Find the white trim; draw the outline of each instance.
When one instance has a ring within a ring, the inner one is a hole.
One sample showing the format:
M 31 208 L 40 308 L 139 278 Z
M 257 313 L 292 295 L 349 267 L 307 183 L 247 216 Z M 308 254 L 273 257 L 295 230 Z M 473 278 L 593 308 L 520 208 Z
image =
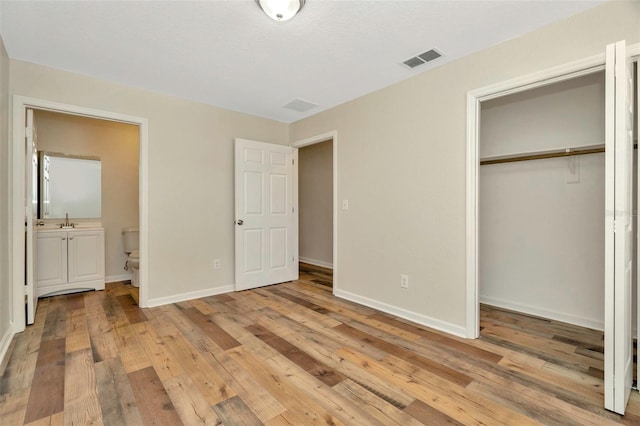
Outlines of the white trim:
M 338 271 L 338 134 L 337 130 L 328 132 L 300 140 L 292 143 L 291 146 L 296 148 L 296 171 L 297 169 L 297 149 L 310 145 L 327 141 L 332 139 L 333 159 L 333 250 L 333 257 L 332 268 L 334 272 L 333 279 L 333 295 L 337 294 L 339 282 L 337 271 Z M 298 185 L 297 174 L 294 183 L 294 187 L 295 207 L 297 212 L 299 207 L 297 203 L 297 197 Z
M 105 283 L 109 283 L 125 281 L 132 280 L 133 276 L 133 274 L 131 273 L 127 273 L 125 274 L 106 276 L 105 281 Z
M 511 301 L 481 296 L 480 299 L 480 303 L 527 314 L 550 319 L 567 323 L 602 331 L 604 330 L 604 320 L 597 320 L 585 317 L 572 315 L 560 311 L 556 311 L 534 306 Z
M 74 115 L 120 122 L 137 125 L 140 133 L 139 142 L 140 158 L 139 169 L 139 198 L 140 256 L 140 307 L 146 307 L 148 303 L 148 166 L 148 119 L 114 112 L 100 110 L 46 100 L 17 95 L 13 95 L 12 120 L 12 141 L 9 145 L 9 155 L 11 159 L 9 173 L 9 197 L 13 206 L 9 225 L 9 236 L 11 243 L 9 265 L 12 287 L 13 308 L 11 314 L 11 321 L 14 332 L 20 332 L 25 329 L 24 306 L 24 236 L 24 204 L 22 199 L 24 192 L 25 179 L 24 174 L 24 151 L 23 147 L 25 135 L 25 112 L 27 108 L 59 112 Z
M 9 326 L 6 332 L 0 340 L 0 365 L 2 364 L 10 346 L 13 338 L 15 334 Z
M 333 269 L 333 265 L 331 263 L 319 260 L 301 257 L 299 257 L 299 261 L 305 263 L 321 267 L 328 269 Z
M 495 98 L 544 86 L 604 70 L 605 57 L 603 53 L 586 58 L 502 82 L 473 90 L 467 93 L 467 116 L 466 141 L 467 145 L 466 188 L 466 332 L 466 338 L 479 338 L 478 267 L 478 216 L 478 186 L 480 102 Z M 628 47 L 629 54 L 636 61 L 640 55 L 640 43 Z
M 461 337 L 466 337 L 466 331 L 465 327 L 446 322 L 411 311 L 405 310 L 389 304 L 365 297 L 341 290 L 334 290 L 334 295 L 341 298 L 366 306 L 373 308 L 378 310 L 416 323 L 430 328 L 451 334 Z
M 209 289 L 182 293 L 170 296 L 152 299 L 149 299 L 146 307 L 150 308 L 153 307 L 175 303 L 190 300 L 221 294 L 233 292 L 235 291 L 235 285 L 226 285 L 226 286 L 211 288 Z

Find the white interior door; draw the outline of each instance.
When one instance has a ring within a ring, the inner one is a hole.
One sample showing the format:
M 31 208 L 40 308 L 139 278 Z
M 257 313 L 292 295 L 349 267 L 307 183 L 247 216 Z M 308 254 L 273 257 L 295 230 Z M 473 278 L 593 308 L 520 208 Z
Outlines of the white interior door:
M 37 135 L 33 110 L 27 109 L 26 137 L 25 146 L 26 151 L 25 162 L 25 246 L 26 253 L 25 260 L 25 291 L 27 303 L 27 324 L 33 324 L 35 319 L 35 313 L 37 305 L 37 296 L 35 290 L 36 281 L 37 225 L 37 213 L 38 194 L 37 190 L 38 178 L 38 168 Z
M 631 310 L 633 237 L 632 232 L 632 154 L 633 156 L 631 93 L 632 89 L 630 67 L 630 62 L 626 54 L 626 45 L 624 41 L 606 46 L 606 101 L 605 138 L 606 149 L 605 158 L 606 165 L 605 210 L 605 383 L 605 408 L 623 414 L 630 394 L 633 376 L 633 351 Z
M 296 276 L 297 249 L 294 245 L 295 239 L 293 185 L 293 148 L 284 146 L 240 139 L 235 139 L 235 285 L 237 291 L 293 280 Z

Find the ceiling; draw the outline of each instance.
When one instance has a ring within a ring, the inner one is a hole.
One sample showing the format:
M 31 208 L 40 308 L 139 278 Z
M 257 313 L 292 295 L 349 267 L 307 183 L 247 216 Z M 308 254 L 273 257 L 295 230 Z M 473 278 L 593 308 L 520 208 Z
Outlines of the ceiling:
M 414 76 L 420 73 L 598 5 L 604 1 L 557 0 L 533 1 L 451 1 L 309 0 L 299 15 L 286 22 L 274 22 L 262 12 L 254 0 L 196 1 L 22 1 L 0 0 L 0 31 L 10 58 L 43 65 L 289 123 Z M 401 62 L 433 48 L 441 52 L 442 57 L 413 69 L 404 66 Z M 286 104 L 297 99 L 318 105 L 305 113 L 285 108 Z

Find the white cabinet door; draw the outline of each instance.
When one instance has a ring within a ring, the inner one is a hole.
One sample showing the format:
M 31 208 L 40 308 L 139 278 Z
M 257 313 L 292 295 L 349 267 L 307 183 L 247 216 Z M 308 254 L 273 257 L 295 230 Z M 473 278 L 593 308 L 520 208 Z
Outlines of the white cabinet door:
M 63 284 L 67 283 L 67 231 L 61 231 L 59 232 L 42 232 L 37 234 L 37 267 L 36 271 L 37 281 L 37 287 L 39 288 Z
M 70 231 L 68 234 L 68 279 L 69 283 L 88 281 L 102 279 L 104 278 L 104 232 L 101 230 L 89 230 L 85 231 Z

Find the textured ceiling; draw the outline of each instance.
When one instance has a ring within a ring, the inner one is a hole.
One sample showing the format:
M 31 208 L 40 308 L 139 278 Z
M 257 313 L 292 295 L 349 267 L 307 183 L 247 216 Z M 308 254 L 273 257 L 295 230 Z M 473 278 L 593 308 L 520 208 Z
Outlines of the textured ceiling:
M 0 0 L 0 31 L 10 57 L 238 111 L 285 122 L 292 122 L 408 78 L 435 67 L 598 5 L 603 1 L 558 0 L 534 1 L 399 1 L 309 0 L 299 15 L 286 22 L 275 22 L 267 17 L 252 0 L 201 1 L 14 1 Z M 401 62 L 432 48 L 444 53 L 442 58 L 409 70 Z M 306 111 L 294 111 L 283 106 L 296 99 L 319 105 Z

